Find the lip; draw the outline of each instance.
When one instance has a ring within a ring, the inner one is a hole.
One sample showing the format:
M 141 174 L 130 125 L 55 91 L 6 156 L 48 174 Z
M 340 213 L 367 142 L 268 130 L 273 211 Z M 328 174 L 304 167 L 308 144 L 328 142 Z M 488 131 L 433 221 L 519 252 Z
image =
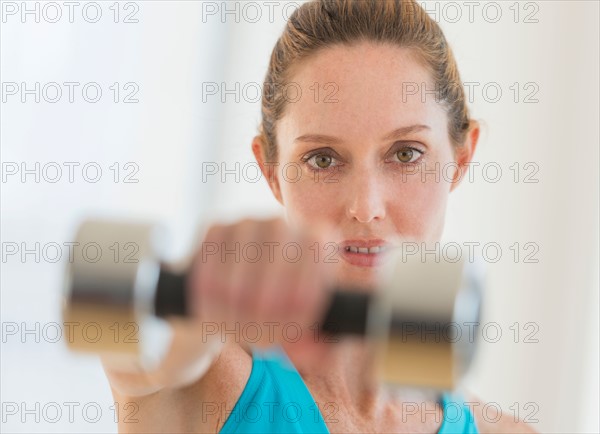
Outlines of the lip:
M 371 248 L 372 247 L 391 247 L 390 243 L 382 239 L 352 239 L 348 240 L 345 240 L 338 244 L 340 256 L 351 265 L 363 267 L 375 267 L 382 264 L 381 263 L 387 251 L 376 253 L 363 253 L 346 251 L 346 247 L 350 246 Z
M 388 242 L 383 239 L 348 239 L 350 240 L 345 240 L 339 243 L 340 247 L 344 249 L 349 246 L 364 247 L 370 248 L 371 247 L 381 246 L 385 246 L 389 244 Z

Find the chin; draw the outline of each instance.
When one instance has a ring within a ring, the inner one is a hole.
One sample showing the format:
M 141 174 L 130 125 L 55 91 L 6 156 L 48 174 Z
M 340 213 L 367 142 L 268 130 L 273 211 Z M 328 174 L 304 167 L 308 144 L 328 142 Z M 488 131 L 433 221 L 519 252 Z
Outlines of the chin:
M 363 291 L 374 292 L 377 290 L 380 285 L 380 267 L 374 267 L 366 268 L 349 266 L 352 268 L 344 267 L 337 276 L 337 285 L 346 290 L 350 290 L 355 288 Z

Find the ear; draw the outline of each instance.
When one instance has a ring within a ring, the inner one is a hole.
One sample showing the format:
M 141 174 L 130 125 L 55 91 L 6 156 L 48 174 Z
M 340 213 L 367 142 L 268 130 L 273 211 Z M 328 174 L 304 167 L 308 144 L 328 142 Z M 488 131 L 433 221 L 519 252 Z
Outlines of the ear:
M 254 136 L 252 143 L 252 150 L 263 175 L 267 181 L 270 188 L 277 201 L 282 205 L 284 205 L 281 192 L 278 176 L 278 162 L 269 162 L 265 161 L 265 145 L 261 136 Z
M 454 148 L 455 163 L 459 166 L 458 167 L 454 177 L 450 191 L 454 190 L 466 176 L 468 170 L 469 164 L 472 160 L 479 138 L 480 130 L 479 121 L 471 120 L 466 139 L 462 146 Z

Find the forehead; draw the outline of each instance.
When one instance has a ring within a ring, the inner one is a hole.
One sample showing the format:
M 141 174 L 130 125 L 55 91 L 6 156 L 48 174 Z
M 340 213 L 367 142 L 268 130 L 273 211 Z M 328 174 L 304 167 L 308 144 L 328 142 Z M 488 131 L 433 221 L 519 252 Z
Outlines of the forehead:
M 278 132 L 283 135 L 307 133 L 323 133 L 349 140 L 364 137 L 379 137 L 399 127 L 415 124 L 425 124 L 430 126 L 435 134 L 445 134 L 447 122 L 444 108 L 436 101 L 433 93 L 424 93 L 435 88 L 429 73 L 418 61 L 410 49 L 384 44 L 361 43 L 353 46 L 336 46 L 325 49 L 299 63 L 290 73 L 289 81 L 294 88 L 301 89 L 301 98 L 290 97 L 283 118 L 279 121 Z

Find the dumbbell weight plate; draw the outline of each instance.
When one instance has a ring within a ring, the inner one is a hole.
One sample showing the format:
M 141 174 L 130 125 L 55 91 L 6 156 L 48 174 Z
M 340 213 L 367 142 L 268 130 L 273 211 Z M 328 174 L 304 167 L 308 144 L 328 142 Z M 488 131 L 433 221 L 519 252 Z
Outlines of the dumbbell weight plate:
M 481 276 L 475 275 L 473 264 L 466 263 L 464 253 L 458 258 L 412 255 L 407 255 L 398 248 L 384 270 L 383 287 L 379 296 L 374 298 L 368 317 L 368 334 L 375 337 L 379 375 L 385 382 L 438 390 L 452 390 L 467 371 L 473 359 L 476 341 L 470 341 L 472 336 L 468 332 L 468 327 L 478 328 L 481 299 Z
M 63 285 L 64 289 L 63 319 L 69 323 L 67 341 L 71 349 L 97 353 L 112 353 L 130 355 L 139 354 L 141 350 L 140 325 L 153 315 L 154 298 L 160 273 L 160 258 L 158 252 L 163 251 L 166 238 L 164 229 L 160 225 L 110 221 L 106 220 L 87 220 L 81 224 L 75 238 L 75 255 L 67 266 Z

